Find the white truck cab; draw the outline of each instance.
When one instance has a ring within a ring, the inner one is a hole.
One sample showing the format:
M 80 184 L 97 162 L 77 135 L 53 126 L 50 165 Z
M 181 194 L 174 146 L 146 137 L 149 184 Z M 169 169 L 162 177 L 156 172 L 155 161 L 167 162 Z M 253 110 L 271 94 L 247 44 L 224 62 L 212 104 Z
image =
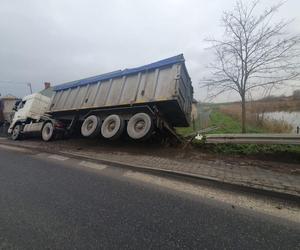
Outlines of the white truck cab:
M 41 132 L 46 123 L 51 123 L 51 118 L 45 114 L 49 109 L 51 98 L 50 98 L 39 93 L 34 93 L 23 98 L 16 108 L 16 113 L 15 111 L 14 117 L 10 126 L 7 132 L 12 135 L 12 139 L 17 140 L 21 133 L 32 132 Z M 53 131 L 53 123 L 51 128 Z

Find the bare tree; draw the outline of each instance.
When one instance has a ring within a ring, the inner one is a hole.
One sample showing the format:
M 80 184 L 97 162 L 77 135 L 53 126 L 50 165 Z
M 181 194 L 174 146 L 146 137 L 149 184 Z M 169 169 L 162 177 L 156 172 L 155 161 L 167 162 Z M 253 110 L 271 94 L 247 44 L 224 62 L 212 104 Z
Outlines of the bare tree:
M 215 56 L 214 62 L 209 66 L 210 72 L 210 77 L 204 78 L 201 82 L 208 90 L 210 97 L 214 97 L 227 91 L 235 91 L 241 96 L 242 128 L 242 132 L 246 133 L 246 97 L 255 89 L 259 89 L 264 90 L 273 88 L 299 76 L 299 49 L 300 39 L 299 35 L 289 35 L 285 30 L 291 21 L 283 21 L 273 22 L 273 18 L 276 11 L 280 8 L 282 4 L 275 5 L 264 11 L 261 15 L 256 15 L 259 0 L 248 4 L 238 1 L 235 6 L 234 10 L 229 12 L 224 12 L 222 19 L 222 23 L 225 29 L 224 37 L 220 40 L 212 39 L 208 40 L 212 45 Z

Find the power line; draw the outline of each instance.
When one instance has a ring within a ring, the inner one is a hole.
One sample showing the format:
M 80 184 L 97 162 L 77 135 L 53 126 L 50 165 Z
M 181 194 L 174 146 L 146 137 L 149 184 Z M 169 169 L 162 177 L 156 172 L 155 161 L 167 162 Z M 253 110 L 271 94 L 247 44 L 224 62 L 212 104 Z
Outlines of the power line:
M 30 82 L 17 82 L 5 80 L 0 80 L 0 83 L 7 83 L 19 85 L 27 85 L 29 88 L 31 94 L 33 93 L 32 90 L 32 86 Z
M 26 82 L 20 82 L 5 80 L 0 80 L 0 83 L 7 83 L 18 84 L 22 85 L 28 83 Z

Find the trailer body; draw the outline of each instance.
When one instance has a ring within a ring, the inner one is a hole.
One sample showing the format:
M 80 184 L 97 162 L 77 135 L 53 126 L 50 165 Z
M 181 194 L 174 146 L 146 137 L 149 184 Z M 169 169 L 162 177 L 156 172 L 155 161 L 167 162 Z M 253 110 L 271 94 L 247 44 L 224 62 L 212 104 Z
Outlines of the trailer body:
M 191 108 L 193 97 L 193 90 L 190 79 L 184 61 L 183 55 L 179 55 L 164 60 L 136 68 L 115 71 L 110 73 L 75 81 L 53 87 L 55 92 L 51 102 L 49 114 L 56 118 L 72 118 L 72 114 L 78 113 L 83 116 L 91 110 L 100 109 L 104 110 L 128 107 L 134 108 L 140 106 L 155 106 L 171 126 L 189 126 L 190 120 Z

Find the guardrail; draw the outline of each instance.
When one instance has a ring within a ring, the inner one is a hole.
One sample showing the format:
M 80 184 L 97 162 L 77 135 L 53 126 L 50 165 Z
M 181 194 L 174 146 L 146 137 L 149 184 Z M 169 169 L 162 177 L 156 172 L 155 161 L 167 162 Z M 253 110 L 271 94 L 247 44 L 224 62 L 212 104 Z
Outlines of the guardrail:
M 208 143 L 216 143 L 247 144 L 289 144 L 300 145 L 300 135 L 286 134 L 209 134 L 205 135 L 205 142 Z

